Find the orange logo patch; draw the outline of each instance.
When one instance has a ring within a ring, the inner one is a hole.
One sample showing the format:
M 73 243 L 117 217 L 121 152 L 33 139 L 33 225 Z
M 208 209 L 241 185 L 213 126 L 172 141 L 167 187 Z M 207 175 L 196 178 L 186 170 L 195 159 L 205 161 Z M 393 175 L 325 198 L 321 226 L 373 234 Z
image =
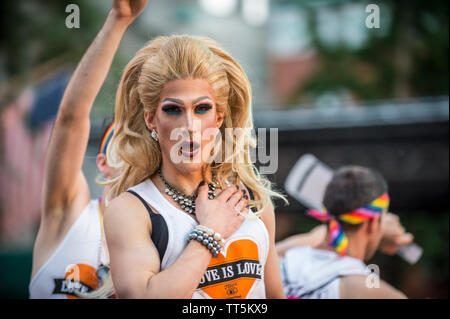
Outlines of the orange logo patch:
M 217 299 L 245 299 L 257 279 L 261 280 L 263 268 L 259 261 L 258 248 L 255 242 L 247 239 L 235 240 L 230 244 L 225 252 L 220 253 L 217 258 L 212 258 L 205 273 L 200 282 L 199 288 L 212 298 Z
M 64 279 L 54 279 L 55 283 L 54 294 L 66 294 L 67 299 L 80 299 L 75 293 L 75 291 L 88 292 L 92 291 L 94 289 L 98 288 L 99 282 L 96 269 L 90 265 L 84 264 L 68 265 Z

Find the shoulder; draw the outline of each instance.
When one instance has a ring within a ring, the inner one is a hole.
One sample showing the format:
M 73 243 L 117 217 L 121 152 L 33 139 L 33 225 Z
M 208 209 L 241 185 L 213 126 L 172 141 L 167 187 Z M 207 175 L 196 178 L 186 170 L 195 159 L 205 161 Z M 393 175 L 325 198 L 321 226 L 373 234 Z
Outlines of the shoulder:
M 105 220 L 119 220 L 136 219 L 138 220 L 147 219 L 144 217 L 148 217 L 148 213 L 145 207 L 141 201 L 134 195 L 128 192 L 123 192 L 118 196 L 111 200 L 108 204 L 106 208 L 105 215 Z
M 380 279 L 378 287 L 374 287 L 370 288 L 367 284 L 367 276 L 363 275 L 349 275 L 341 278 L 340 283 L 340 293 L 341 299 L 360 299 L 358 298 L 367 299 L 403 299 L 407 298 L 403 293 L 396 289 L 386 282 Z
M 274 244 L 275 242 L 275 237 L 276 225 L 275 218 L 274 207 L 271 200 L 269 199 L 267 203 L 260 216 L 260 219 L 264 224 L 268 232 L 271 243 Z
M 47 202 L 42 204 L 41 211 L 42 211 L 39 234 L 37 241 L 37 245 L 41 245 L 46 246 L 48 242 L 50 247 L 57 244 L 65 237 L 67 233 L 86 208 L 90 203 L 91 199 L 89 190 L 87 186 L 83 184 L 83 178 L 80 178 L 78 191 L 74 198 L 69 201 L 64 201 L 60 199 L 58 203 L 53 203 L 50 208 Z
M 104 220 L 105 232 L 108 239 L 119 236 L 119 234 L 131 235 L 140 233 L 141 230 L 146 232 L 151 230 L 151 222 L 148 213 L 146 209 L 137 197 L 127 192 L 124 192 L 109 202 L 104 215 Z
M 270 231 L 273 229 L 274 231 L 275 223 L 275 219 L 274 206 L 270 198 L 267 198 L 267 203 L 260 216 L 261 221 L 265 224 L 266 228 Z M 246 185 L 242 186 L 244 187 L 246 191 L 249 195 L 250 199 L 256 200 L 260 200 L 260 198 L 256 192 L 255 192 L 250 188 Z
M 265 226 L 271 225 L 275 223 L 275 217 L 274 206 L 271 200 L 268 200 L 268 201 L 265 208 L 263 210 L 260 217 L 262 221 L 267 225 Z
M 91 202 L 91 196 L 86 179 L 82 173 L 79 173 L 75 183 L 76 185 L 74 195 L 69 198 L 68 199 L 67 194 L 62 194 L 55 192 L 51 195 L 49 195 L 47 190 L 43 192 L 44 196 L 41 208 L 42 213 L 41 218 L 41 224 L 45 224 L 52 225 L 60 229 L 66 228 L 71 226 L 85 208 Z M 52 197 L 52 200 L 48 199 Z

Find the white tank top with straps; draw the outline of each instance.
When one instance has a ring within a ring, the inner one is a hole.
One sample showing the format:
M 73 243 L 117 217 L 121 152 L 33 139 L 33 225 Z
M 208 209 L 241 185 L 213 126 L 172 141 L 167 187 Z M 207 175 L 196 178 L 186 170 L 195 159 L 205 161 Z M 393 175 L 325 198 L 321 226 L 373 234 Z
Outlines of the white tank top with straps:
M 245 220 L 237 231 L 227 239 L 222 253 L 216 258 L 212 258 L 206 271 L 192 297 L 194 299 L 265 298 L 264 269 L 268 254 L 269 240 L 267 229 L 261 219 L 255 220 Z M 198 223 L 191 217 L 170 203 L 160 192 L 151 180 L 147 180 L 129 189 L 140 196 L 163 217 L 167 226 L 168 236 L 167 247 L 161 262 L 161 270 L 166 269 L 176 261 L 187 245 L 187 236 Z
M 353 275 L 367 275 L 366 265 L 361 260 L 351 257 L 341 256 L 334 252 L 317 249 L 312 248 L 308 246 L 298 246 L 288 250 L 280 261 L 280 266 L 282 275 L 284 290 L 287 298 L 316 299 L 340 299 L 339 288 L 340 278 L 344 276 Z
M 82 292 L 89 292 L 96 288 L 98 284 L 97 270 L 101 264 L 105 265 L 109 265 L 109 258 L 103 238 L 102 233 L 102 217 L 98 199 L 90 201 L 76 220 L 51 256 L 33 277 L 29 285 L 30 298 L 49 299 L 55 299 L 78 298 L 74 293 L 74 288 Z

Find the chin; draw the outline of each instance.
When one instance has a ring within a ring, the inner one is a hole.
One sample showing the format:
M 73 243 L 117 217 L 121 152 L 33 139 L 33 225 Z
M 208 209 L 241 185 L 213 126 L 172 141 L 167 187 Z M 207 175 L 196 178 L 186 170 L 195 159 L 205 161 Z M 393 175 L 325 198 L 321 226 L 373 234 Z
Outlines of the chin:
M 176 164 L 175 163 L 175 167 L 180 173 L 188 175 L 195 172 L 201 171 L 201 170 L 205 164 L 205 163 L 198 161 L 194 162 L 183 162 Z

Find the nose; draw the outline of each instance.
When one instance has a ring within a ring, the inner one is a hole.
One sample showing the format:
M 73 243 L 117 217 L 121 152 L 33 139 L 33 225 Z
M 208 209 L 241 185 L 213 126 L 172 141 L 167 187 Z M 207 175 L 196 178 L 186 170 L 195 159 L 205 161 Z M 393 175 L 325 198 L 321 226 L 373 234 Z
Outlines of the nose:
M 193 115 L 191 111 L 190 111 L 186 112 L 186 113 L 184 126 L 189 133 L 190 135 L 194 133 L 194 119 Z
M 185 121 L 184 126 L 191 136 L 195 133 L 201 131 L 201 120 L 197 119 L 193 111 L 188 111 L 190 112 L 186 112 Z

